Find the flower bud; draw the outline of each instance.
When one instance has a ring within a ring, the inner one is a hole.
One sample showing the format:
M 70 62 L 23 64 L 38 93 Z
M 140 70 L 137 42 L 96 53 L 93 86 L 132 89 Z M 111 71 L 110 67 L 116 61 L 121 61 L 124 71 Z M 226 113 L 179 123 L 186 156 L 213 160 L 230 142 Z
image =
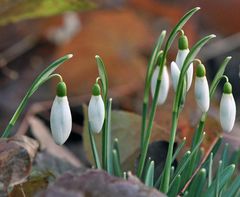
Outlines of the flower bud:
M 224 85 L 222 97 L 220 103 L 220 122 L 221 126 L 225 132 L 230 132 L 234 126 L 236 114 L 236 106 L 234 98 L 232 94 L 232 87 L 230 83 L 228 82 L 227 81 Z
M 97 83 L 93 85 L 92 90 L 92 95 L 89 103 L 88 112 L 88 117 L 89 121 L 90 131 L 94 133 L 98 133 L 101 131 L 104 121 L 105 114 L 105 110 L 104 103 L 101 96 L 101 91 L 100 87 Z
M 175 61 L 171 62 L 171 75 L 173 86 L 174 91 L 176 92 L 177 87 L 180 74 L 180 71 L 176 63 L 174 62 Z
M 69 136 L 72 128 L 72 118 L 70 109 L 68 101 L 66 94 L 66 86 L 64 82 L 59 82 L 57 86 L 57 94 L 55 98 L 51 109 L 50 120 L 50 125 L 52 133 L 53 138 L 56 143 L 57 144 L 61 145 L 65 143 Z
M 206 76 L 205 75 L 205 68 L 203 64 L 199 64 L 197 67 L 196 73 L 195 88 L 195 98 L 198 106 L 203 113 L 207 112 L 209 108 L 210 104 L 209 88 Z
M 159 105 L 163 104 L 166 100 L 168 94 L 169 88 L 169 78 L 167 68 L 165 65 L 163 68 L 162 79 L 159 91 L 159 93 L 157 101 Z M 151 81 L 151 90 L 152 96 L 153 98 L 156 90 L 156 86 L 159 72 L 160 69 L 159 66 L 157 66 L 154 71 Z
M 176 58 L 176 63 L 179 68 L 179 70 L 181 70 L 184 62 L 189 52 L 188 45 L 188 41 L 186 36 L 185 35 L 181 35 L 178 41 L 179 50 L 178 51 Z M 193 75 L 193 64 L 191 63 L 188 69 L 186 74 L 187 76 L 187 92 L 190 89 L 192 81 Z

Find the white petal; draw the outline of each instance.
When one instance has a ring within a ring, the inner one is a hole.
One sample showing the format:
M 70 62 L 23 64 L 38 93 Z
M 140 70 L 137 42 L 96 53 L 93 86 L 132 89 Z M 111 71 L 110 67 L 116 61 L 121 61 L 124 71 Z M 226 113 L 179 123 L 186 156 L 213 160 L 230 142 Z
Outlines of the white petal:
M 158 99 L 158 104 L 160 105 L 164 103 L 166 101 L 169 89 L 169 78 L 167 68 L 168 67 L 164 66 L 162 76 L 161 86 L 160 87 Z M 157 81 L 159 70 L 160 69 L 158 65 L 154 71 L 151 81 L 151 90 L 152 96 L 153 98 L 155 93 Z
M 185 59 L 189 52 L 189 49 L 186 49 L 182 50 L 178 50 L 178 52 L 176 58 L 176 64 L 178 65 L 179 69 L 181 69 L 185 60 Z
M 61 97 L 56 96 L 53 103 L 50 116 L 50 125 L 52 133 L 53 138 L 56 143 L 60 145 L 64 144 L 65 142 L 68 138 L 70 134 L 72 127 L 72 120 L 71 113 L 68 101 L 67 96 Z
M 193 73 L 193 64 L 191 63 L 187 71 L 187 92 L 190 88 L 192 83 Z
M 205 77 L 196 77 L 195 84 L 195 96 L 197 103 L 199 107 L 202 112 L 207 112 L 209 108 L 210 103 L 209 88 L 207 80 L 208 79 L 204 76 Z
M 186 57 L 188 55 L 189 51 L 189 49 L 186 49 L 182 50 L 178 50 L 177 56 L 176 59 L 176 63 L 178 66 L 180 70 L 181 70 Z M 191 86 L 193 75 L 193 64 L 191 63 L 187 71 L 187 90 L 189 90 Z
M 225 132 L 229 132 L 231 131 L 233 127 L 235 122 L 236 112 L 236 106 L 235 101 L 232 94 L 225 94 L 223 93 L 220 104 L 220 122 L 222 127 Z
M 88 112 L 88 116 L 89 122 L 91 129 L 91 131 L 95 133 L 99 133 L 101 130 L 103 125 L 105 113 L 104 103 L 102 99 L 101 95 L 97 96 L 92 95 L 89 103 Z
M 173 84 L 173 88 L 176 93 L 176 91 L 177 87 L 180 74 L 180 71 L 176 63 L 174 61 L 172 62 L 171 63 L 171 76 Z

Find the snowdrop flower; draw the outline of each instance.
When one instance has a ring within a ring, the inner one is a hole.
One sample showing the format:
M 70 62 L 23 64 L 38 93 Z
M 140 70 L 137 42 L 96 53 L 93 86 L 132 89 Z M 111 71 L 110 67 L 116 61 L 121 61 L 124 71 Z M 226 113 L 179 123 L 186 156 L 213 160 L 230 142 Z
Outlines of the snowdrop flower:
M 99 133 L 101 131 L 104 121 L 105 114 L 105 110 L 104 103 L 101 96 L 101 91 L 100 87 L 96 82 L 93 86 L 92 91 L 92 95 L 89 103 L 88 112 L 88 116 L 90 128 L 91 132 L 95 133 Z
M 198 106 L 203 113 L 207 112 L 209 108 L 210 103 L 209 88 L 206 76 L 206 71 L 204 65 L 200 63 L 201 64 L 198 64 L 196 71 L 195 88 L 195 98 Z
M 228 82 L 227 82 L 224 84 L 222 97 L 220 103 L 220 120 L 221 126 L 225 132 L 230 132 L 234 126 L 236 114 L 236 106 L 234 98 L 232 94 L 232 87 L 230 83 Z
M 167 67 L 164 65 L 163 69 L 161 85 L 160 84 L 159 95 L 157 101 L 158 105 L 159 105 L 163 104 L 166 100 L 168 94 L 169 88 L 169 78 L 168 74 Z M 157 66 L 154 71 L 151 81 L 151 90 L 152 96 L 153 98 L 155 93 L 157 81 L 160 68 Z
M 50 120 L 50 125 L 52 133 L 53 138 L 56 143 L 57 144 L 61 145 L 65 143 L 69 136 L 72 128 L 72 120 L 71 113 L 68 101 L 66 94 L 67 89 L 66 88 L 66 84 L 63 82 L 59 82 L 57 86 L 57 94 L 55 98 L 51 109 Z
M 174 62 L 177 66 L 180 72 L 183 66 L 183 64 L 189 52 L 188 45 L 188 40 L 186 36 L 182 33 L 178 41 L 178 47 L 179 49 L 176 58 L 176 62 Z M 190 89 L 192 81 L 193 73 L 193 64 L 191 63 L 188 69 L 186 74 L 187 76 L 187 92 Z M 178 82 L 179 75 L 177 79 L 175 74 L 175 76 L 172 75 L 173 87 L 176 92 L 176 88 L 177 84 L 176 81 Z M 172 74 L 177 72 L 175 68 L 174 67 L 174 71 L 172 71 Z M 175 84 L 174 82 L 175 80 Z

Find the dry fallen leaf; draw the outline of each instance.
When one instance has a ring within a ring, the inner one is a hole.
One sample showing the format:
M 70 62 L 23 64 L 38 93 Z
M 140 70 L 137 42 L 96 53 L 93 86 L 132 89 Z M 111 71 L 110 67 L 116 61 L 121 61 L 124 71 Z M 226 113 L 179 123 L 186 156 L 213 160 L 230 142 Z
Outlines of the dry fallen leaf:
M 38 143 L 34 140 L 26 136 L 21 135 L 17 135 L 7 139 L 0 139 L 0 183 L 3 184 L 3 190 L 6 191 L 8 187 L 23 182 L 25 178 L 29 175 L 31 169 L 33 158 L 34 158 L 38 148 Z

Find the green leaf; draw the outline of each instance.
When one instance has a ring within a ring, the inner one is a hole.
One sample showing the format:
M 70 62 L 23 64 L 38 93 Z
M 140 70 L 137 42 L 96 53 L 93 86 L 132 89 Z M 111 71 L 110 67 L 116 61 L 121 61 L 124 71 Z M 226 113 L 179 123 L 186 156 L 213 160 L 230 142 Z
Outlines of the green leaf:
M 188 190 L 189 192 L 189 196 L 195 196 L 197 194 L 201 195 L 205 182 L 206 184 L 206 169 L 202 168 L 197 174 L 196 176 L 191 183 L 191 185 L 190 185 Z
M 222 195 L 222 197 L 233 197 L 237 196 L 236 193 L 240 191 L 240 176 L 237 176 L 230 186 L 228 188 Z
M 114 175 L 120 177 L 124 176 L 123 175 L 121 168 L 120 161 L 117 159 L 119 159 L 117 153 L 117 152 L 114 148 L 112 151 L 113 165 Z
M 233 174 L 234 173 L 235 165 L 230 165 L 228 166 L 223 170 L 222 171 L 219 175 L 219 191 L 221 191 L 221 190 L 228 181 L 229 181 Z M 208 188 L 204 194 L 204 197 L 210 197 L 214 196 L 215 191 L 217 182 L 217 180 L 215 179 L 211 186 Z
M 103 60 L 99 57 L 101 56 L 96 55 L 95 57 L 97 64 L 98 68 L 99 76 L 101 79 L 102 86 L 103 92 L 104 103 L 106 104 L 108 92 L 108 80 L 106 71 L 105 66 Z
M 1 6 L 0 15 L 0 25 L 4 25 L 22 20 L 35 18 L 44 17 L 60 14 L 67 11 L 76 11 L 87 10 L 91 9 L 95 7 L 95 4 L 87 0 L 70 0 L 66 1 L 62 0 L 42 0 L 38 1 L 26 0 L 16 1 L 10 0 L 0 1 L 0 8 Z
M 186 138 L 183 138 L 182 142 L 181 142 L 174 153 L 174 154 L 172 158 L 172 164 L 173 162 L 177 157 L 179 153 L 182 149 L 186 143 Z
M 106 147 L 106 157 L 107 171 L 110 175 L 111 174 L 113 173 L 112 158 L 112 154 L 111 152 L 112 148 L 111 137 L 112 139 L 111 134 L 111 115 L 112 103 L 112 99 L 110 98 L 107 103 L 107 108 L 106 125 L 107 123 L 106 128 L 106 140 L 103 141 L 107 144 L 103 147 Z M 119 156 L 118 153 L 117 156 Z
M 24 97 L 10 121 L 3 134 L 2 137 L 8 137 L 10 133 L 11 129 L 15 124 L 20 115 L 24 109 L 29 99 L 33 93 L 37 91 L 37 90 L 43 83 L 47 81 L 52 73 L 64 62 L 72 57 L 72 54 L 69 54 L 62 57 L 55 61 L 46 68 L 34 81 Z
M 178 175 L 175 180 L 171 187 L 170 187 L 169 191 L 167 195 L 169 196 L 167 197 L 176 197 L 179 192 L 181 180 L 181 175 Z
M 212 183 L 212 176 L 213 172 L 212 174 L 213 160 L 213 154 L 211 151 L 209 161 L 208 177 L 208 187 L 210 187 Z
M 228 165 L 228 154 L 229 144 L 227 143 L 225 143 L 224 149 L 222 153 L 222 157 L 221 158 L 223 167 L 226 167 L 224 166 Z
M 149 166 L 146 174 L 145 181 L 144 180 L 145 185 L 149 187 L 153 187 L 154 177 L 154 161 L 151 161 L 150 165 Z

